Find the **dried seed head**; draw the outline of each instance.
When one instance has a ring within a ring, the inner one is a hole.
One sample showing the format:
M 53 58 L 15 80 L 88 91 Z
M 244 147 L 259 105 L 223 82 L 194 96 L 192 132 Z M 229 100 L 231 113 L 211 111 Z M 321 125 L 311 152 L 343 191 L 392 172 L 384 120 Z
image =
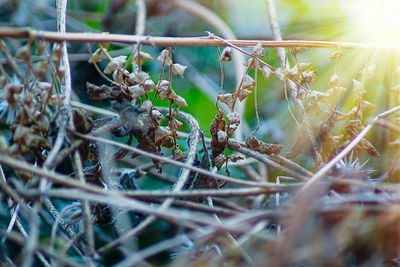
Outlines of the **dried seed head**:
M 170 56 L 169 57 L 169 53 L 168 49 L 164 49 L 161 53 L 157 58 L 157 62 L 158 61 L 162 63 L 164 63 L 169 66 L 170 65 L 172 64 L 172 60 Z
M 147 100 L 143 101 L 143 102 L 140 107 L 141 111 L 145 112 L 150 113 L 151 108 L 152 110 L 152 106 L 153 106 L 151 101 L 150 100 Z
M 261 71 L 263 75 L 264 79 L 268 80 L 272 75 L 273 74 L 271 70 L 268 66 L 264 65 L 261 70 Z
M 174 103 L 180 107 L 186 107 L 189 105 L 185 102 L 187 101 L 182 97 L 178 95 L 177 94 L 173 101 Z
M 143 85 L 145 89 L 147 92 L 151 92 L 156 90 L 156 87 L 154 83 L 151 79 L 147 79 L 147 81 L 146 79 Z
M 19 59 L 26 61 L 28 61 L 30 57 L 30 52 L 31 52 L 28 45 L 25 45 L 21 47 L 16 51 L 16 58 Z
M 184 162 L 183 161 L 185 160 L 185 156 L 183 152 L 178 148 L 180 147 L 175 147 L 172 152 L 172 158 L 175 160 Z
M 129 91 L 134 99 L 140 98 L 141 97 L 147 94 L 146 93 L 146 92 L 142 85 L 138 85 L 140 84 L 128 87 Z
M 174 75 L 178 75 L 182 77 L 183 77 L 184 73 L 185 69 L 186 71 L 187 66 L 182 65 L 177 63 L 173 64 L 171 66 L 172 71 Z
M 328 85 L 331 89 L 332 88 L 339 86 L 339 78 L 337 74 L 333 74 L 330 79 Z
M 291 54 L 295 56 L 296 55 L 299 53 L 306 51 L 308 49 L 305 47 L 295 47 L 291 49 Z
M 40 78 L 43 77 L 47 70 L 48 62 L 47 60 L 43 60 L 45 61 L 40 61 L 33 64 L 32 65 L 32 70 L 36 78 Z
M 252 91 L 245 89 L 241 89 L 243 90 L 240 90 L 238 97 L 241 102 L 250 94 L 252 93 Z
M 107 65 L 103 72 L 107 74 L 111 73 L 118 69 L 121 69 L 124 64 L 125 64 L 126 60 L 126 56 L 117 56 L 119 57 L 112 58 L 108 64 Z
M 227 141 L 227 137 L 228 137 L 226 132 L 221 130 L 219 130 L 217 134 L 218 138 L 218 142 L 223 144 Z
M 232 60 L 232 49 L 231 47 L 228 47 L 224 48 L 224 49 L 221 54 L 220 61 L 221 62 L 223 63 L 228 62 Z
M 259 41 L 255 47 L 254 47 L 252 51 L 252 55 L 256 56 L 257 57 L 263 57 L 265 56 L 265 52 L 263 47 L 262 46 L 262 41 Z
M 140 50 L 138 54 L 137 50 L 135 54 L 132 58 L 132 63 L 135 64 L 141 65 L 146 61 L 152 61 L 153 59 L 153 57 L 148 53 L 141 51 Z
M 245 74 L 243 79 L 242 88 L 245 89 L 252 88 L 256 85 L 256 81 L 250 76 L 247 74 Z
M 231 109 L 233 108 L 234 99 L 233 94 L 229 93 L 225 94 L 219 95 L 218 94 L 217 99 L 220 101 L 224 103 Z
M 101 62 L 102 58 L 101 60 L 101 56 L 103 52 L 103 50 L 99 48 L 92 54 L 92 57 L 87 61 L 90 63 L 92 63 L 97 62 L 95 63 Z M 104 50 L 106 51 L 105 47 Z

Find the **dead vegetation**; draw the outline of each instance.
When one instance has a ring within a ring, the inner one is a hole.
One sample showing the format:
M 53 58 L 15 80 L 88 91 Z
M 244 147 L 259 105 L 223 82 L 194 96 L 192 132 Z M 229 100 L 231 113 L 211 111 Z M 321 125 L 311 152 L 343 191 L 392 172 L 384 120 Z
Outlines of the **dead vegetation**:
M 67 52 L 67 43 L 85 42 L 65 33 L 66 1 L 57 1 L 58 33 L 21 31 L 0 28 L 0 82 L 1 94 L 0 179 L 2 216 L 0 227 L 1 247 L 0 262 L 10 265 L 87 265 L 145 266 L 149 265 L 198 266 L 238 265 L 297 266 L 384 264 L 390 266 L 398 265 L 400 234 L 397 224 L 400 216 L 398 186 L 386 180 L 398 173 L 399 126 L 398 121 L 399 68 L 392 71 L 393 86 L 388 92 L 392 100 L 388 108 L 381 107 L 374 118 L 369 114 L 378 107 L 365 99 L 368 82 L 373 79 L 376 66 L 368 63 L 353 80 L 352 88 L 344 88 L 340 62 L 347 44 L 339 44 L 328 59 L 336 66 L 324 91 L 312 87 L 318 75 L 311 62 L 301 62 L 300 55 L 306 51 L 301 42 L 278 54 L 280 67 L 265 60 L 265 40 L 245 50 L 229 40 L 211 33 L 198 39 L 199 43 L 207 40 L 217 47 L 221 77 L 220 91 L 215 100 L 215 110 L 204 110 L 215 115 L 206 132 L 202 132 L 197 118 L 180 110 L 190 106 L 175 81 L 186 77 L 187 67 L 176 59 L 173 37 L 167 40 L 171 44 L 153 55 L 142 50 L 144 46 L 152 43 L 152 37 L 147 37 L 146 43 L 140 41 L 146 16 L 175 8 L 199 4 L 182 0 L 169 2 L 166 7 L 153 1 L 146 2 L 137 0 L 138 13 L 136 23 L 138 39 L 128 50 L 118 51 L 107 40 L 118 36 L 104 33 L 104 41 L 97 40 L 87 44 L 86 60 L 102 78 L 95 83 L 85 81 L 86 93 L 93 102 L 103 103 L 103 108 L 80 103 L 71 84 L 75 65 L 70 65 L 72 55 Z M 259 115 L 257 101 L 260 80 L 280 80 L 280 90 L 295 124 L 296 139 L 280 143 L 271 143 L 256 134 L 265 119 Z M 224 87 L 224 68 L 239 53 L 246 57 L 234 91 Z M 245 136 L 241 127 L 244 122 L 243 103 L 254 94 L 257 126 Z M 386 158 L 389 167 L 377 174 L 368 161 L 360 162 L 359 155 Z M 383 128 L 391 139 L 377 150 L 374 140 L 367 135 L 372 128 Z M 271 0 L 268 6 L 277 46 L 285 47 L 285 43 L 279 43 L 279 26 L 274 18 L 274 6 Z M 353 98 L 352 108 L 343 108 L 339 101 L 350 93 Z M 146 71 L 145 64 L 158 66 L 159 72 Z M 302 164 L 304 157 L 314 160 L 313 166 Z M 160 187 L 150 181 L 162 181 Z M 295 64 L 289 67 L 288 56 Z M 104 22 L 111 27 L 112 18 Z M 189 38 L 187 42 L 195 42 L 197 38 Z M 193 45 L 180 42 L 175 45 Z

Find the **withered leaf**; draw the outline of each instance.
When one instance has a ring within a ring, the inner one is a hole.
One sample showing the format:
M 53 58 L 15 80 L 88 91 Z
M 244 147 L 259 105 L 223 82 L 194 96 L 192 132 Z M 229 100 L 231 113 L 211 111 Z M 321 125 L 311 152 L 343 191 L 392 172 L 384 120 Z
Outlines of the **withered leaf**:
M 270 154 L 275 154 L 275 155 L 279 154 L 283 147 L 282 145 L 265 143 L 265 142 L 257 140 L 255 137 L 248 137 L 245 142 L 247 146 L 248 147 L 254 150 L 263 154 L 272 155 Z

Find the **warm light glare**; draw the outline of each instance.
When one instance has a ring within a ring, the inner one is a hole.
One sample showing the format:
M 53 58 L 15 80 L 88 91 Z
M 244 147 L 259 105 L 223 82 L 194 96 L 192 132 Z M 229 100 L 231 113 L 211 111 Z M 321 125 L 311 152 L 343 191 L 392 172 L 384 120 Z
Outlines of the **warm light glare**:
M 353 2 L 354 6 L 352 7 L 352 11 L 355 17 L 357 35 L 359 35 L 365 41 L 383 42 L 400 41 L 400 0 L 359 0 Z

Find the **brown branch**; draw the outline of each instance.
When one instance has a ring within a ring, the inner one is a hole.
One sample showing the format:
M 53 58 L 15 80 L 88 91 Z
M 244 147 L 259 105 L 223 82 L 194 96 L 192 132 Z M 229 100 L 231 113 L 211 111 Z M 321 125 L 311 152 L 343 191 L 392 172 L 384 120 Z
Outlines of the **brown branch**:
M 202 37 L 162 37 L 150 36 L 146 37 L 142 36 L 117 34 L 101 33 L 60 33 L 49 31 L 42 31 L 12 28 L 0 28 L 0 38 L 8 37 L 13 38 L 18 38 L 40 40 L 54 42 L 89 42 L 93 43 L 102 42 L 106 42 L 132 44 L 136 44 L 140 42 L 141 45 L 162 46 L 226 46 L 224 41 L 212 39 L 206 36 Z M 326 48 L 337 49 L 338 45 L 343 49 L 375 49 L 396 50 L 400 49 L 400 43 L 393 42 L 391 43 L 368 43 L 346 42 L 320 41 L 290 40 L 284 41 L 262 41 L 262 47 L 289 47 Z M 226 40 L 239 47 L 255 47 L 260 41 L 257 40 Z

